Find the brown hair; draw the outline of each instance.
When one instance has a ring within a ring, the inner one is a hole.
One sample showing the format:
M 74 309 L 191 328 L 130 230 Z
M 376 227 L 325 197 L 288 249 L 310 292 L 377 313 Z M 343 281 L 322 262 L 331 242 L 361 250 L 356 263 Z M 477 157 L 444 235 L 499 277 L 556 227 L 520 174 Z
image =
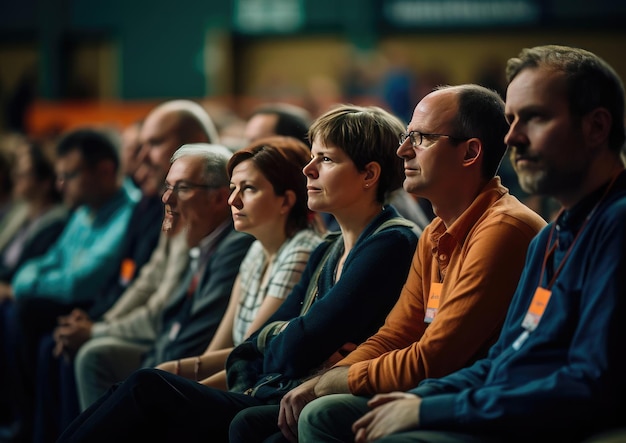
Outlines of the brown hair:
M 305 143 L 292 137 L 274 136 L 260 139 L 233 154 L 227 166 L 229 177 L 231 177 L 235 167 L 244 161 L 251 160 L 258 169 L 272 185 L 276 195 L 284 195 L 287 190 L 293 190 L 297 199 L 288 216 L 286 230 L 289 237 L 308 226 L 309 214 L 307 199 L 306 178 L 302 172 L 303 167 L 310 161 L 310 151 Z

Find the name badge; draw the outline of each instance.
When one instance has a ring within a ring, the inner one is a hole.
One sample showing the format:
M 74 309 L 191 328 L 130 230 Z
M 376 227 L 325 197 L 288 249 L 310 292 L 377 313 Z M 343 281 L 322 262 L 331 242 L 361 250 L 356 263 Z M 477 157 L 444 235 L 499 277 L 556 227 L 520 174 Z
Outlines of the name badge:
M 120 284 L 123 286 L 127 286 L 133 278 L 135 271 L 135 262 L 129 258 L 125 258 L 122 262 L 120 269 Z
M 430 287 L 429 298 L 428 297 L 427 307 L 424 320 L 425 323 L 431 323 L 434 319 L 437 313 L 439 308 L 440 300 L 442 289 L 443 284 L 433 282 Z
M 551 291 L 542 287 L 538 287 L 534 295 L 529 308 L 522 323 L 522 327 L 526 330 L 530 332 L 534 331 L 538 325 L 546 308 L 551 296 Z

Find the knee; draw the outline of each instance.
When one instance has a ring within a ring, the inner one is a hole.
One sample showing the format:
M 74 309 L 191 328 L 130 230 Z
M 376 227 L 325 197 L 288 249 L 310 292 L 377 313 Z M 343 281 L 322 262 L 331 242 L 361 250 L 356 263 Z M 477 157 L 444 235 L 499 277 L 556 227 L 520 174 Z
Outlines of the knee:
M 334 395 L 330 395 L 321 397 L 314 400 L 306 405 L 301 412 L 298 422 L 300 427 L 301 424 L 306 425 L 318 423 L 321 421 L 325 421 L 330 417 L 334 416 L 336 411 L 337 401 L 343 394 L 338 394 Z
M 311 441 L 309 437 L 316 427 L 325 422 L 326 420 L 327 396 L 321 397 L 307 404 L 302 410 L 298 419 L 298 432 L 300 441 Z
M 93 338 L 88 340 L 79 348 L 75 357 L 75 370 L 77 374 L 85 371 L 97 373 L 105 372 L 105 368 L 109 368 L 110 362 L 120 358 L 117 354 L 117 349 L 113 342 L 108 337 L 102 338 Z
M 278 418 L 280 409 L 278 405 L 264 405 L 245 408 L 236 415 L 231 421 L 229 432 L 229 441 L 232 443 L 248 443 L 257 441 L 270 442 L 286 442 L 281 433 L 277 425 Z
M 323 440 L 328 436 L 337 436 L 341 439 L 346 440 L 350 440 L 354 438 L 351 428 L 353 422 L 361 416 L 364 411 L 367 411 L 367 399 L 354 396 L 350 394 L 335 394 L 318 398 L 305 406 L 302 411 L 298 423 L 298 427 L 299 441 L 304 443 Z
M 134 371 L 122 384 L 129 390 L 131 390 L 137 395 L 144 393 L 148 394 L 152 392 L 167 392 L 172 384 L 169 379 L 177 377 L 177 376 L 167 372 L 152 368 L 145 368 Z
M 245 442 L 249 434 L 250 427 L 248 409 L 244 409 L 235 416 L 231 421 L 229 428 L 229 441 L 232 443 Z
M 157 383 L 161 383 L 163 379 L 162 375 L 166 372 L 151 368 L 145 368 L 137 370 L 130 375 L 127 379 L 125 383 L 140 385 Z
M 98 346 L 94 346 L 94 340 L 89 340 L 80 347 L 75 357 L 74 364 L 75 372 L 77 377 L 81 374 L 90 369 L 86 368 L 98 368 L 99 366 L 100 354 Z

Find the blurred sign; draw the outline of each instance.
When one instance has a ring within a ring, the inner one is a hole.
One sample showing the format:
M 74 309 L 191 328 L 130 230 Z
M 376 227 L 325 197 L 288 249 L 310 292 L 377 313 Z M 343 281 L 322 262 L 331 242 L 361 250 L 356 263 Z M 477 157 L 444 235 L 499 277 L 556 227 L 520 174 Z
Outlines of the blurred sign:
M 410 28 L 416 27 L 423 28 L 454 26 L 474 26 L 522 24 L 530 24 L 539 22 L 541 15 L 541 9 L 537 2 L 530 0 L 382 0 L 383 14 L 389 25 Z
M 234 3 L 234 15 L 233 13 L 234 26 L 237 31 L 244 34 L 251 34 L 286 33 L 299 30 L 304 25 L 305 19 L 305 13 L 303 4 L 303 0 L 236 0 Z

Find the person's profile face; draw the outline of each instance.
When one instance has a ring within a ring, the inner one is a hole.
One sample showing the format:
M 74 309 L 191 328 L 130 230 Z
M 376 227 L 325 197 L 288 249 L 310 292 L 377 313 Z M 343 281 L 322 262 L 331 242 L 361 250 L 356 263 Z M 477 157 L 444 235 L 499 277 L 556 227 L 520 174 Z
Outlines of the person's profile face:
M 55 163 L 55 169 L 57 180 L 57 186 L 63 197 L 63 200 L 66 206 L 73 208 L 90 202 L 89 194 L 94 191 L 93 186 L 89 185 L 88 179 L 89 174 L 81 153 L 77 150 L 72 150 L 65 155 L 57 159 Z
M 521 71 L 511 82 L 507 90 L 505 113 L 510 126 L 504 141 L 510 148 L 510 159 L 519 179 L 520 186 L 528 193 L 552 196 L 558 199 L 575 189 L 581 183 L 590 162 L 590 152 L 585 149 L 580 120 L 572 117 L 567 96 L 565 78 L 562 73 L 544 68 L 532 68 Z
M 443 89 L 433 92 L 424 97 L 416 106 L 412 118 L 407 127 L 406 134 L 412 134 L 413 138 L 409 136 L 400 145 L 397 150 L 397 155 L 404 160 L 405 179 L 403 183 L 404 189 L 408 192 L 421 197 L 432 199 L 444 198 L 451 188 L 463 186 L 455 181 L 459 175 L 457 169 L 462 167 L 463 149 L 446 137 L 426 135 L 427 134 L 444 134 L 456 136 L 453 125 L 458 109 L 458 97 L 456 91 Z M 418 146 L 413 146 L 413 140 L 419 142 Z M 423 134 L 416 137 L 417 132 Z
M 336 215 L 350 211 L 350 207 L 363 196 L 365 172 L 360 172 L 350 157 L 340 148 L 326 145 L 315 139 L 312 145 L 311 161 L 303 168 L 303 172 L 307 178 L 307 185 L 308 207 L 314 211 L 330 213 Z
M 183 156 L 173 162 L 165 180 L 165 190 L 162 196 L 162 201 L 168 208 L 171 216 L 182 223 L 183 228 L 186 232 L 187 242 L 190 247 L 197 246 L 202 239 L 211 232 L 216 215 L 216 209 L 212 199 L 212 193 L 216 192 L 216 188 L 208 188 L 206 181 L 203 177 L 203 168 L 204 160 L 197 156 Z
M 245 232 L 256 237 L 263 234 L 269 234 L 273 231 L 284 231 L 287 217 L 290 208 L 285 206 L 285 196 L 276 195 L 273 185 L 257 167 L 252 160 L 244 160 L 233 168 L 230 184 L 230 194 L 228 202 L 231 208 L 235 230 Z

